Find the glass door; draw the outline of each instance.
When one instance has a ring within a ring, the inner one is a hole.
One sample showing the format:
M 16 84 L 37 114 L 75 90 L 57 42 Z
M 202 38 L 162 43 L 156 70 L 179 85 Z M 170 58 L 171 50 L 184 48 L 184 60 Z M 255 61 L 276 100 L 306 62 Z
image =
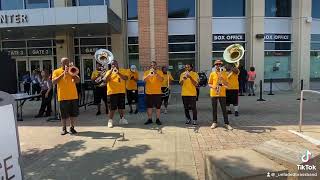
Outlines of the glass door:
M 82 58 L 82 66 L 80 71 L 82 72 L 81 77 L 81 82 L 91 82 L 91 75 L 95 67 L 94 66 L 94 62 L 92 58 Z
M 18 91 L 21 92 L 25 92 L 23 81 L 25 77 L 26 80 L 29 75 L 30 77 L 30 72 L 28 72 L 27 60 L 25 59 L 17 59 L 16 62 L 16 69 L 17 81 Z
M 44 70 L 50 74 L 52 74 L 53 68 L 53 62 L 54 61 L 50 60 L 44 59 L 46 60 L 42 60 L 42 70 Z
M 40 71 L 41 70 L 40 67 L 41 67 L 40 64 L 40 60 L 38 59 L 36 60 L 30 60 L 29 63 L 29 69 L 31 74 L 34 73 L 32 72 L 36 70 Z

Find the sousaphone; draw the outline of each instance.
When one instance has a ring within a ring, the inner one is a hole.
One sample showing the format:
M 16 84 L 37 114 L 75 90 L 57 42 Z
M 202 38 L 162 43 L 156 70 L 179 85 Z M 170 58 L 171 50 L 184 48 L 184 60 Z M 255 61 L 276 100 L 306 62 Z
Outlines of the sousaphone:
M 233 44 L 229 46 L 224 50 L 223 56 L 224 60 L 228 63 L 233 64 L 236 66 L 234 67 L 239 67 L 239 62 L 243 57 L 245 52 L 243 46 L 239 44 Z

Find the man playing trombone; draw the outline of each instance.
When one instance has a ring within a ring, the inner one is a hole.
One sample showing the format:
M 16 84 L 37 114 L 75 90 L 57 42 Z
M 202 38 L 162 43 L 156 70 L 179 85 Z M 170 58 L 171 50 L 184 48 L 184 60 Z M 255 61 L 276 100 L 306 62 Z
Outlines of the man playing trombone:
M 213 116 L 213 123 L 211 127 L 213 129 L 217 127 L 217 102 L 219 101 L 223 114 L 223 115 L 225 126 L 228 130 L 232 130 L 232 127 L 229 125 L 228 116 L 226 109 L 226 88 L 228 87 L 227 76 L 226 72 L 222 71 L 221 65 L 224 63 L 220 60 L 216 60 L 214 64 L 215 64 L 215 71 L 211 72 L 209 79 L 208 84 L 210 88 L 210 95 L 212 100 Z
M 127 72 L 125 69 L 119 69 L 118 62 L 114 59 L 111 63 L 111 69 L 107 71 L 105 77 L 103 78 L 105 82 L 106 80 L 107 86 L 107 94 L 110 98 L 110 110 L 109 114 L 108 127 L 111 128 L 113 127 L 113 119 L 115 111 L 116 109 L 117 111 L 117 108 L 120 115 L 119 125 L 123 124 L 124 125 L 128 124 L 128 122 L 124 117 L 125 102 L 126 84 L 126 80 L 128 79 Z
M 70 121 L 70 133 L 72 134 L 76 134 L 77 132 L 74 127 L 75 125 L 76 117 L 77 117 L 79 113 L 78 102 L 78 95 L 77 91 L 76 84 L 80 82 L 80 79 L 78 75 L 79 71 L 76 67 L 69 63 L 69 59 L 65 57 L 61 59 L 61 66 L 60 68 L 53 71 L 52 78 L 52 82 L 57 85 L 57 95 L 59 103 L 60 108 L 61 120 L 63 128 L 61 134 L 62 135 L 64 135 L 68 133 L 66 126 L 67 120 L 68 118 Z

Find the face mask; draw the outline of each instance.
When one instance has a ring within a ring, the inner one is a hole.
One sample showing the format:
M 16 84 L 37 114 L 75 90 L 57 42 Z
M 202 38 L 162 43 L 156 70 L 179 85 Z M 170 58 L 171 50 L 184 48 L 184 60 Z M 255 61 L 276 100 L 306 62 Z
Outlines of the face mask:
M 132 72 L 135 72 L 137 70 L 135 69 L 131 69 Z

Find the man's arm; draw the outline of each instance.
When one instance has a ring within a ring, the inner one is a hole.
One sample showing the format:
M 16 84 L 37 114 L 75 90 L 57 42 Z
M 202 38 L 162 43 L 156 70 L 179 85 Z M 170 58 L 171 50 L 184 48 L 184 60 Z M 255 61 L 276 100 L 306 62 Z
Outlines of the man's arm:
M 128 79 L 128 76 L 120 73 L 120 71 L 118 71 L 118 75 L 119 75 L 121 79 L 126 80 Z
M 196 86 L 198 85 L 198 82 L 192 78 L 193 77 L 189 75 L 189 77 L 193 85 Z
M 112 73 L 110 73 L 114 70 L 112 69 L 110 70 L 109 70 L 106 74 L 103 79 L 104 82 L 108 82 L 110 80 L 111 76 Z
M 156 77 L 159 81 L 163 81 L 165 79 L 161 76 L 155 71 L 155 75 Z
M 56 84 L 65 76 L 65 72 L 63 73 L 57 77 L 52 79 L 52 83 L 55 85 Z
M 80 77 L 77 75 L 76 75 L 72 77 L 75 83 L 79 83 L 80 81 Z

